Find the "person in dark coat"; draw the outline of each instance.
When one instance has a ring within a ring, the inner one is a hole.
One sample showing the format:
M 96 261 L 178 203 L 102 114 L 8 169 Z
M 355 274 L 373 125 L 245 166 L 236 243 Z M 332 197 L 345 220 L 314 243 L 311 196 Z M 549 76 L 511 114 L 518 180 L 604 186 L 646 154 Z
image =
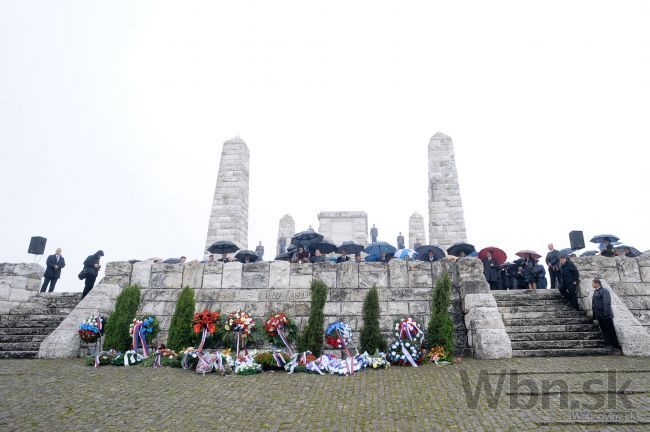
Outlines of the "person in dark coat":
M 316 263 L 325 262 L 325 256 L 321 254 L 320 250 L 319 249 L 315 249 L 314 253 L 311 257 L 310 259 L 311 263 Z
M 609 239 L 605 238 L 604 241 L 604 248 L 601 252 L 601 256 L 610 257 L 614 257 L 616 256 L 616 252 L 614 248 Z
M 536 280 L 536 288 L 539 289 L 547 289 L 548 285 L 548 283 L 546 277 L 546 272 L 544 268 L 545 267 L 540 264 L 536 264 L 533 268 L 533 273 L 535 274 Z
M 85 282 L 85 286 L 82 295 L 82 299 L 89 293 L 94 286 L 98 273 L 101 267 L 100 262 L 100 258 L 105 255 L 102 250 L 98 250 L 95 254 L 88 256 L 84 262 L 84 270 L 86 274 Z
M 560 284 L 560 262 L 559 264 L 560 255 L 559 251 L 555 250 L 553 244 L 549 242 L 548 247 L 549 251 L 546 256 L 545 260 L 549 270 L 549 275 L 551 283 L 551 289 L 559 288 Z
M 46 269 L 43 276 L 44 277 L 44 281 L 41 287 L 40 292 L 46 292 L 49 283 L 49 292 L 53 292 L 56 284 L 59 278 L 60 278 L 61 270 L 65 265 L 65 261 L 61 254 L 61 249 L 57 248 L 54 255 L 47 256 L 46 265 Z
M 575 266 L 566 255 L 561 255 L 560 260 L 561 284 L 559 289 L 561 294 L 568 300 L 571 306 L 577 310 L 579 310 L 577 295 L 579 280 L 579 272 Z
M 437 259 L 434 254 L 433 250 L 429 249 L 425 261 L 432 262 L 436 261 Z
M 535 290 L 537 287 L 538 274 L 534 271 L 537 264 L 535 260 L 526 258 L 525 263 L 524 261 L 522 275 L 526 283 L 529 290 Z
M 337 258 L 336 263 L 340 263 L 349 261 L 350 259 L 350 257 L 348 255 L 346 250 L 344 249 L 341 250 L 341 255 Z
M 493 256 L 491 251 L 488 251 L 486 258 L 482 260 L 484 268 L 484 275 L 486 280 L 489 284 L 491 289 L 499 289 L 499 266 Z
M 611 305 L 611 296 L 608 290 L 602 286 L 600 279 L 593 279 L 592 284 L 594 291 L 592 299 L 592 306 L 593 318 L 598 321 L 602 333 L 605 340 L 605 345 L 609 347 L 620 348 L 614 326 L 613 319 L 614 315 Z

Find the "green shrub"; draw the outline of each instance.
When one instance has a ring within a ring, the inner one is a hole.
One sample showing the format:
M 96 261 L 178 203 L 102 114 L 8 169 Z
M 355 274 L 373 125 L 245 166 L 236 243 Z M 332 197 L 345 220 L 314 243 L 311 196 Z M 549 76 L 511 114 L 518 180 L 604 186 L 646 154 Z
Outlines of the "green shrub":
M 386 348 L 386 342 L 381 334 L 379 326 L 379 319 L 380 313 L 378 289 L 373 285 L 364 299 L 363 310 L 363 326 L 361 330 L 360 339 L 361 350 L 372 354 L 378 351 L 385 352 Z
M 425 342 L 425 347 L 429 349 L 434 346 L 442 346 L 449 357 L 454 355 L 454 328 L 452 319 L 448 311 L 451 287 L 451 280 L 448 273 L 445 273 L 442 278 L 438 279 L 433 294 L 433 298 L 431 312 L 431 317 L 427 327 Z
M 168 337 L 167 347 L 175 351 L 180 351 L 190 346 L 193 346 L 196 340 L 196 337 L 192 327 L 195 309 L 195 302 L 194 293 L 191 288 L 187 287 L 182 290 L 178 299 L 170 325 Z
M 311 285 L 311 298 L 310 313 L 308 322 L 304 328 L 298 342 L 298 351 L 302 352 L 306 351 L 310 351 L 316 356 L 320 356 L 323 348 L 324 330 L 324 308 L 327 298 L 327 287 L 323 281 L 315 279 Z
M 135 284 L 124 289 L 121 294 L 117 297 L 115 309 L 110 315 L 107 322 L 105 332 L 106 334 L 103 346 L 106 348 L 111 348 L 123 352 L 131 349 L 132 343 L 132 338 L 129 332 L 129 327 L 135 317 L 140 301 L 140 288 Z

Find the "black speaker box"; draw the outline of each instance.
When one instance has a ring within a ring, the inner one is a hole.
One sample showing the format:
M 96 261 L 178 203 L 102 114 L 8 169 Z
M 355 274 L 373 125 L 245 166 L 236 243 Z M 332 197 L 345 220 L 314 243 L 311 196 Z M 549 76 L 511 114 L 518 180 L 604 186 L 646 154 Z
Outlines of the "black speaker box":
M 43 237 L 35 236 L 37 237 L 32 237 L 29 245 L 28 252 L 30 254 L 39 255 L 43 255 L 45 250 L 47 239 Z
M 570 241 L 570 245 L 571 249 L 575 250 L 580 249 L 584 249 L 585 247 L 585 243 L 584 236 L 582 231 L 571 231 L 569 234 Z

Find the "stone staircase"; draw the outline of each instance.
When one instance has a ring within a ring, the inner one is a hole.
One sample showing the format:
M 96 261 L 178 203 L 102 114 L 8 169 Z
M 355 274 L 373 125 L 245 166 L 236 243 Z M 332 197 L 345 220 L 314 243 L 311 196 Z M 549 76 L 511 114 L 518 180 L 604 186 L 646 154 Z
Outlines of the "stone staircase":
M 8 313 L 0 315 L 0 359 L 13 358 L 36 358 L 41 343 L 63 320 L 81 300 L 81 293 L 72 293 L 63 292 L 57 293 L 37 294 L 26 301 L 11 309 Z
M 577 311 L 567 305 L 564 299 L 557 289 L 528 291 L 524 290 L 492 291 L 495 298 L 507 332 L 511 340 L 513 357 L 583 356 L 588 355 L 604 355 L 621 354 L 621 350 L 616 350 L 605 347 L 603 338 L 598 325 L 583 311 Z

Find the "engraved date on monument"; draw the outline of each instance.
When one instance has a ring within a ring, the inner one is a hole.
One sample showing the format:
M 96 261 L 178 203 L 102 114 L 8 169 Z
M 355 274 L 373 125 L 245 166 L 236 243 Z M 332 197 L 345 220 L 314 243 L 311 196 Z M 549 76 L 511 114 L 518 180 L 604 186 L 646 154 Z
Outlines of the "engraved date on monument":
M 268 291 L 264 293 L 262 297 L 264 301 L 288 301 L 286 302 L 306 300 L 310 298 L 310 290 L 290 290 L 288 291 Z

